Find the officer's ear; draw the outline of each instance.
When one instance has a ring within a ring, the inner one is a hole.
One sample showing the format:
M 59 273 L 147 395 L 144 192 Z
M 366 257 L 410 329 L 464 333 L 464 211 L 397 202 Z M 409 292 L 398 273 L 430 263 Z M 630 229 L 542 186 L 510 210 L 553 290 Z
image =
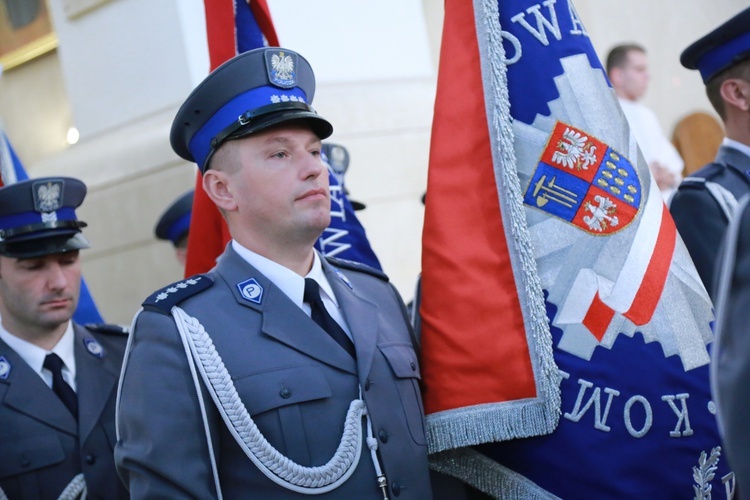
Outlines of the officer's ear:
M 750 83 L 740 78 L 730 78 L 722 82 L 720 88 L 720 93 L 722 98 L 726 104 L 742 111 L 746 111 L 750 110 Z
M 204 190 L 217 207 L 223 212 L 228 212 L 236 210 L 237 204 L 230 187 L 231 177 L 227 173 L 220 170 L 210 169 L 204 173 L 202 182 Z

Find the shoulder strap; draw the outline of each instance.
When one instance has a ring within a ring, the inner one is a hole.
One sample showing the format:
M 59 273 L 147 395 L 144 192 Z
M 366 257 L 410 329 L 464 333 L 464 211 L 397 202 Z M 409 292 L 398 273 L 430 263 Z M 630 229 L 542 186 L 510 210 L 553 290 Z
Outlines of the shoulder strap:
M 174 283 L 155 292 L 144 301 L 141 305 L 146 309 L 159 312 L 166 315 L 170 314 L 173 307 L 190 297 L 212 286 L 213 282 L 212 278 L 207 275 L 196 275 L 184 280 Z
M 738 206 L 738 202 L 736 198 L 728 189 L 717 183 L 709 181 L 705 181 L 706 190 L 710 193 L 717 203 L 728 221 L 731 221 L 734 214 Z
M 349 270 L 357 271 L 365 273 L 387 282 L 389 279 L 387 275 L 381 271 L 359 262 L 333 257 L 329 256 L 325 256 L 325 259 L 333 266 Z
M 701 189 L 707 191 L 716 202 L 727 220 L 730 221 L 737 207 L 738 203 L 736 196 L 730 190 L 718 183 L 711 180 L 714 176 L 708 174 L 706 177 L 690 176 L 685 178 L 680 185 L 680 189 L 686 188 L 691 189 Z M 728 166 L 722 163 L 714 163 L 709 165 L 718 167 L 729 168 Z M 668 206 L 670 206 L 674 196 L 669 198 Z M 745 180 L 745 182 L 749 182 L 746 176 L 742 176 Z
M 125 336 L 129 335 L 129 328 L 125 326 L 116 324 L 98 323 L 91 323 L 84 325 L 86 329 L 94 332 L 113 335 L 118 336 Z

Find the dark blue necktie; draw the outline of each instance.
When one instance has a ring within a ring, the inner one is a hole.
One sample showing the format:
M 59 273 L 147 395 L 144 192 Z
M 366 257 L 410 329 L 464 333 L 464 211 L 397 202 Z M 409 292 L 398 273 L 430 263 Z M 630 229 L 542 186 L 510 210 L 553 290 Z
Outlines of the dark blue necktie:
M 64 379 L 62 375 L 62 368 L 64 364 L 60 357 L 56 353 L 51 353 L 46 356 L 43 366 L 51 372 L 53 377 L 52 390 L 66 406 L 73 416 L 77 419 L 78 415 L 77 395 L 70 386 Z
M 352 341 L 341 327 L 329 314 L 321 298 L 319 286 L 315 280 L 311 278 L 305 278 L 304 302 L 310 305 L 312 319 L 322 328 L 343 348 L 356 360 L 356 353 L 354 345 Z

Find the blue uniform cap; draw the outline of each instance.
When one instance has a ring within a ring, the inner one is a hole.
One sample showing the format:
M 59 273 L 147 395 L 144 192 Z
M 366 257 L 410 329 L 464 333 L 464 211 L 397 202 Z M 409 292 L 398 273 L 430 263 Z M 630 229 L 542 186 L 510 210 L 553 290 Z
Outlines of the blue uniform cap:
M 327 142 L 322 144 L 322 152 L 324 161 L 329 165 L 339 183 L 344 184 L 344 177 L 349 167 L 350 158 L 348 150 L 342 145 Z M 363 203 L 349 198 L 350 203 L 354 211 L 364 210 L 367 206 Z M 344 185 L 344 193 L 349 197 L 349 190 Z M 331 183 L 333 187 L 333 180 Z
M 189 230 L 194 194 L 194 190 L 190 190 L 174 201 L 165 211 L 159 219 L 155 228 L 155 234 L 157 238 L 170 241 L 176 246 Z
M 0 255 L 15 258 L 30 258 L 87 248 L 91 245 L 81 233 L 81 228 L 87 224 L 77 219 L 75 210 L 82 202 L 86 194 L 86 187 L 84 183 L 76 179 L 64 177 L 47 177 L 25 180 L 0 188 Z
M 750 58 L 750 8 L 746 8 L 714 30 L 692 44 L 683 51 L 680 58 L 680 62 L 685 68 L 699 70 L 704 83 L 708 83 L 713 77 L 737 63 Z
M 172 148 L 180 157 L 196 163 L 203 173 L 209 168 L 211 156 L 227 140 L 239 138 L 291 120 L 306 122 L 320 139 L 328 138 L 334 131 L 330 123 L 318 115 L 311 105 L 315 90 L 315 78 L 309 63 L 300 55 L 290 50 L 276 47 L 267 47 L 241 53 L 218 67 L 204 79 L 189 96 L 178 112 L 173 122 L 170 137 Z

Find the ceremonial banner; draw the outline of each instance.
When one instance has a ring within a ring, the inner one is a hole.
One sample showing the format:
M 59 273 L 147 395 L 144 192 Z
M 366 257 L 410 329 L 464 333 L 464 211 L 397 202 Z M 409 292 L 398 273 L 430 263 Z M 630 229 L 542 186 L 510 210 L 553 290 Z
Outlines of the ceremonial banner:
M 722 457 L 708 377 L 712 306 L 624 118 L 582 22 L 569 0 L 477 0 L 473 2 L 447 0 L 433 129 L 423 243 L 422 306 L 422 369 L 429 444 L 434 466 L 498 497 L 643 498 L 724 496 L 731 487 L 731 475 Z
M 319 252 L 325 256 L 341 258 L 365 264 L 375 269 L 383 271 L 380 263 L 369 243 L 364 228 L 356 217 L 354 208 L 347 195 L 347 191 L 344 184 L 344 174 L 336 175 L 331 165 L 333 159 L 326 157 L 324 144 L 323 161 L 328 164 L 329 178 L 329 188 L 331 199 L 331 220 L 329 225 L 323 232 L 314 245 Z M 342 149 L 339 145 L 335 147 Z
M 0 186 L 10 185 L 18 181 L 27 180 L 28 176 L 21 162 L 17 156 L 8 139 L 4 132 L 0 128 Z
M 212 71 L 227 60 L 239 53 L 265 46 L 279 46 L 266 0 L 205 0 L 205 6 L 210 62 Z M 356 217 L 340 181 L 329 169 L 329 178 L 331 189 L 331 224 L 316 243 L 316 247 L 323 255 L 334 256 L 363 263 L 380 270 L 379 261 L 372 250 L 363 228 Z M 219 211 L 203 190 L 201 175 L 199 171 L 196 175 L 195 191 L 189 232 L 185 277 L 206 272 L 214 267 L 216 258 L 222 253 L 231 237 L 225 222 Z
M 2 129 L 0 129 L 0 186 L 10 185 L 18 181 L 26 180 L 29 178 L 20 160 L 13 149 L 7 137 Z M 103 323 L 104 321 L 92 297 L 84 280 L 82 278 L 79 300 L 73 319 L 80 324 L 92 324 Z

